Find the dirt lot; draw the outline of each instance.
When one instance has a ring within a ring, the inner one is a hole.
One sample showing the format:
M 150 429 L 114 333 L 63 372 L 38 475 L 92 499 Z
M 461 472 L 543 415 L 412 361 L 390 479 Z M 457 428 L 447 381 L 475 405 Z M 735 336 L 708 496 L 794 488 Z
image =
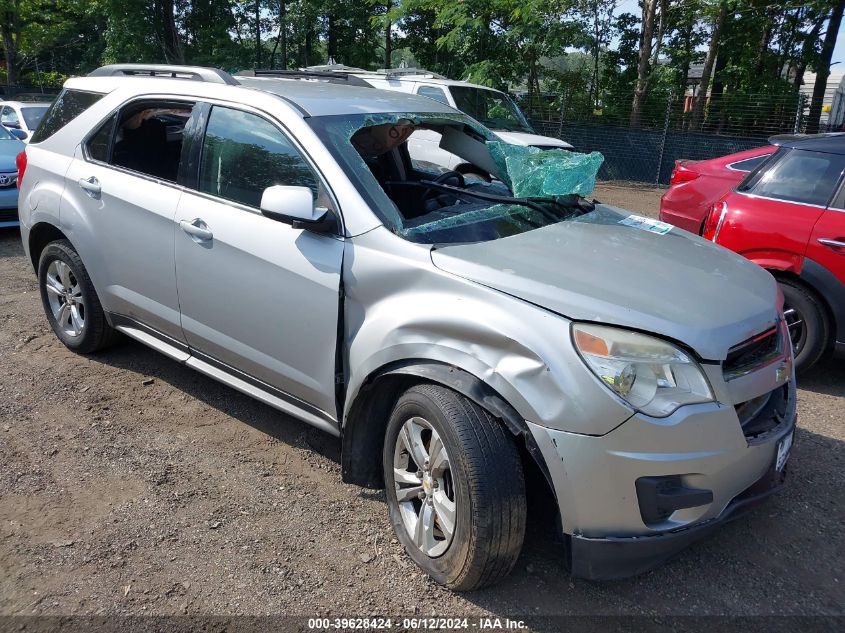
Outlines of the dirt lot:
M 389 528 L 383 494 L 340 483 L 339 442 L 130 341 L 92 358 L 74 355 L 56 341 L 42 314 L 34 276 L 22 253 L 17 230 L 0 231 L 0 615 L 61 614 L 277 614 L 497 616 L 731 614 L 845 614 L 843 508 L 845 493 L 845 362 L 827 362 L 800 382 L 800 419 L 787 488 L 771 502 L 689 550 L 663 568 L 639 578 L 602 584 L 573 580 L 564 572 L 562 551 L 545 530 L 531 529 L 516 571 L 502 586 L 468 595 L 455 595 L 429 582 L 404 557 Z M 595 195 L 616 205 L 642 198 L 640 212 L 653 211 L 655 196 L 604 185 Z

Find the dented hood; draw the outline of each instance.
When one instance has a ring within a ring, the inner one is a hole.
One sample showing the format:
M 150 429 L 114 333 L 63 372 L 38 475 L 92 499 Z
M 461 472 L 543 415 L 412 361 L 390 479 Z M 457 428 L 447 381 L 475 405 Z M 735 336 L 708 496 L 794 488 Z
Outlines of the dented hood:
M 625 216 L 604 205 L 597 205 L 596 210 L 578 218 L 489 242 L 443 246 L 432 250 L 432 262 L 440 269 L 522 299 L 572 319 L 606 323 L 652 332 L 688 345 L 704 359 L 723 360 L 729 348 L 766 329 L 778 320 L 776 281 L 768 272 L 738 255 L 675 227 L 664 234 L 619 223 Z

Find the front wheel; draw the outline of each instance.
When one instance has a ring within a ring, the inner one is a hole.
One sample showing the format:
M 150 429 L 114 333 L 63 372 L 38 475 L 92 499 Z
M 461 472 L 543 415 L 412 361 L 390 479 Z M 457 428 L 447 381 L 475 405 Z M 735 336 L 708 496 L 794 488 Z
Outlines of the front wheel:
M 444 387 L 426 384 L 412 387 L 400 397 L 387 424 L 383 461 L 389 513 L 398 538 L 411 558 L 437 582 L 455 590 L 473 590 L 496 583 L 510 572 L 520 553 L 525 532 L 526 512 L 525 484 L 519 455 L 513 440 L 500 423 L 475 403 Z

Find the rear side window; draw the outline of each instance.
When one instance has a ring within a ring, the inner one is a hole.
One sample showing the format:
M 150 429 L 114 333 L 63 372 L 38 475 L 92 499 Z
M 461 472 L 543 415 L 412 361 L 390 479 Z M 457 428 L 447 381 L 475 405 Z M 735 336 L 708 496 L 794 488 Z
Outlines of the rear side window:
M 434 99 L 444 104 L 449 105 L 448 100 L 443 90 L 439 88 L 430 86 L 422 86 L 417 90 L 417 94 Z
M 824 206 L 828 204 L 845 166 L 845 157 L 837 155 L 811 151 L 793 149 L 784 153 L 762 169 L 752 174 L 738 189 L 752 194 L 791 202 Z
M 122 109 L 113 133 L 113 145 L 108 162 L 112 165 L 170 182 L 177 182 L 183 144 L 183 131 L 192 114 L 195 104 L 154 100 L 144 100 L 128 105 Z M 97 151 L 97 135 L 90 140 L 95 143 L 89 146 L 89 152 Z
M 103 94 L 71 89 L 64 89 L 50 107 L 44 116 L 38 128 L 32 135 L 31 143 L 39 143 L 50 137 L 102 98 Z

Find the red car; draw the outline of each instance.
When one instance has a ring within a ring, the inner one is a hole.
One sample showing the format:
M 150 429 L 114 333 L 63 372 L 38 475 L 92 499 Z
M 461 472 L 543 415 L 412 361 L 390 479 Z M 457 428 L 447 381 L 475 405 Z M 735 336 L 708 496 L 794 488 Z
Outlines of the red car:
M 736 185 L 751 171 L 764 162 L 776 150 L 775 146 L 765 146 L 709 160 L 697 161 L 684 160 L 676 162 L 670 180 L 670 187 L 661 199 L 660 212 L 660 219 L 693 233 L 700 234 L 704 219 L 714 202 Z
M 806 370 L 829 352 L 845 353 L 845 134 L 778 137 L 769 140 L 779 146 L 773 155 L 712 206 L 705 220 L 701 235 L 744 256 L 770 271 L 778 280 L 784 295 L 785 316 L 794 348 L 797 372 Z

